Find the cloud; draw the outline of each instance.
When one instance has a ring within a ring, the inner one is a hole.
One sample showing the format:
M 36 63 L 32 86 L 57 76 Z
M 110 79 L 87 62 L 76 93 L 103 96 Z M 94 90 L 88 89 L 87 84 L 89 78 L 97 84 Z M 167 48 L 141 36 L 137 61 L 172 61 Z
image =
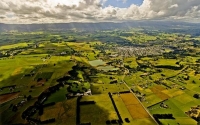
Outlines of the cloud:
M 0 16 L 0 20 L 1 19 L 7 18 L 4 16 Z
M 169 8 L 169 9 L 173 8 L 177 8 L 178 6 L 178 4 L 173 4 L 175 5 L 171 5 Z
M 70 22 L 90 22 L 113 21 L 122 21 L 141 20 L 145 19 L 146 20 L 172 20 L 195 21 L 200 22 L 200 0 L 167 0 L 163 1 L 159 0 L 144 0 L 140 6 L 133 4 L 129 6 L 131 7 L 126 8 L 122 8 L 111 6 L 103 7 L 103 4 L 108 0 L 0 0 L 0 22 L 7 23 L 37 23 Z M 122 0 L 125 2 L 127 0 Z
M 122 0 L 123 3 L 126 3 L 128 1 L 126 0 Z
M 102 4 L 105 4 L 107 1 L 108 0 L 102 0 Z

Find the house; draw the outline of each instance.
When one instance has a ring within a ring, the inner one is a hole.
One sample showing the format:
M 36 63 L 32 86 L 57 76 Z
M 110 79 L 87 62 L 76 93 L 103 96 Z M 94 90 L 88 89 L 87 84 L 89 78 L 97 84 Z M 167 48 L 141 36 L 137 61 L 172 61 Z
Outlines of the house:
M 92 95 L 91 89 L 88 90 L 88 91 L 83 94 L 85 95 Z
M 68 53 L 64 52 L 61 52 L 60 55 L 66 55 Z

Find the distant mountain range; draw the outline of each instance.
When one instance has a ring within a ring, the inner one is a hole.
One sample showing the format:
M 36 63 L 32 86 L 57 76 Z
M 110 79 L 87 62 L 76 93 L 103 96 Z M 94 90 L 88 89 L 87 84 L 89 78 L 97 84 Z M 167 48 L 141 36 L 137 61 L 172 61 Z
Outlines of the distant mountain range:
M 132 22 L 124 22 L 118 23 L 110 22 L 92 23 L 58 23 L 40 24 L 6 24 L 0 23 L 0 30 L 1 32 L 14 30 L 21 31 L 39 31 L 37 30 L 48 31 L 57 30 L 57 31 L 76 30 L 85 31 L 104 30 L 120 29 L 137 28 L 151 29 L 158 30 L 195 30 L 199 31 L 200 29 L 200 23 L 192 23 L 182 22 L 164 21 L 136 21 Z

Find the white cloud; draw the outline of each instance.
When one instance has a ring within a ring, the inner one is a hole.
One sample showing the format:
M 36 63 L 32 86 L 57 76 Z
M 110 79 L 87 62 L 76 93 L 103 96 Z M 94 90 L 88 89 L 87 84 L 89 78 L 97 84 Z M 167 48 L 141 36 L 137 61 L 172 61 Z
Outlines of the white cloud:
M 199 23 L 200 13 L 200 0 L 163 0 L 165 1 L 159 0 L 144 0 L 142 5 L 138 6 L 133 4 L 127 8 L 120 8 L 111 6 L 105 7 L 101 6 L 108 0 L 0 0 L 0 22 L 7 23 L 35 23 L 68 22 L 83 22 L 112 21 L 120 21 L 141 20 L 145 19 L 162 20 L 174 20 L 179 19 L 183 20 L 198 21 Z
M 175 5 L 171 5 L 169 8 L 169 9 L 173 8 L 177 8 L 178 6 L 178 4 L 173 4 Z

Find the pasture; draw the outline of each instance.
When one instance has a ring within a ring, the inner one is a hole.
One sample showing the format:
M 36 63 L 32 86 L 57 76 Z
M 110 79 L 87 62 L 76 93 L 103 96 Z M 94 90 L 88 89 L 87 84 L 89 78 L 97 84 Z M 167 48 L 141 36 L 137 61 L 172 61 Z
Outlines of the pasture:
M 41 58 L 46 56 L 46 54 L 44 55 L 45 54 L 40 54 L 38 55 L 31 55 L 23 56 L 19 55 L 21 56 L 16 56 L 12 59 L 7 58 L 3 59 L 0 60 L 0 74 L 2 74 L 2 77 L 0 77 L 0 81 L 3 81 L 1 80 L 6 79 L 12 76 L 16 76 L 17 75 L 22 74 L 26 71 L 25 70 L 29 69 L 33 69 L 35 66 L 44 64 L 44 63 L 41 59 Z
M 160 104 L 155 105 L 150 107 L 149 110 L 151 114 L 173 114 L 174 117 L 187 117 L 185 113 L 179 108 L 181 107 L 177 107 L 171 100 L 166 100 L 168 101 L 164 101 L 164 104 L 168 105 L 169 108 L 162 108 L 161 109 Z
M 162 108 L 161 109 L 160 104 L 155 105 L 150 107 L 151 108 L 148 108 L 151 114 L 173 114 L 173 118 L 174 117 L 176 118 L 173 120 L 166 120 L 162 119 L 160 120 L 164 125 L 173 124 L 178 124 L 178 123 L 182 125 L 182 124 L 185 125 L 196 125 L 197 123 L 196 121 L 190 118 L 184 113 L 187 110 L 183 111 L 183 107 L 187 106 L 180 103 L 181 102 L 176 102 L 176 100 L 172 98 L 173 99 L 170 99 L 164 102 L 164 104 L 168 105 L 169 108 Z M 192 103 L 193 105 L 195 104 L 193 103 Z M 189 106 L 188 107 L 189 109 Z
M 168 95 L 160 91 L 164 90 L 164 88 L 160 86 L 155 87 L 157 86 L 150 88 L 152 92 L 162 100 L 165 100 L 170 98 Z
M 111 101 L 108 95 L 109 94 L 101 94 L 99 95 L 85 96 L 81 99 L 81 103 L 83 101 L 93 101 L 97 102 L 95 104 L 83 105 L 80 106 L 80 119 L 81 123 L 89 123 L 97 125 L 102 125 L 106 124 L 106 121 L 109 120 L 118 120 L 118 118 Z M 103 101 L 102 99 L 103 97 Z
M 8 45 L 6 45 L 0 46 L 0 50 L 6 50 L 18 48 L 27 47 L 28 45 L 28 43 L 23 42 L 21 43 L 14 44 Z
M 95 60 L 93 61 L 89 61 L 89 64 L 95 67 L 97 66 L 104 65 L 105 65 L 105 62 L 101 60 Z
M 124 61 L 125 65 L 127 65 L 131 68 L 137 68 L 138 64 L 137 65 L 136 58 L 134 57 L 130 58 L 125 58 Z
M 118 84 L 120 83 L 116 84 L 92 84 L 91 86 L 91 90 L 93 94 L 104 94 L 102 93 L 106 94 L 110 92 L 112 93 L 124 91 L 128 91 L 129 89 L 123 84 Z
M 114 71 L 119 70 L 119 68 L 115 68 L 112 66 L 100 66 L 96 69 L 106 71 Z
M 121 117 L 122 117 L 123 121 L 124 121 L 124 125 L 128 125 L 132 123 L 133 119 L 129 111 L 121 98 L 118 94 L 113 94 L 112 97 L 113 98 L 119 112 Z M 127 123 L 123 120 L 126 118 L 128 118 L 130 121 L 130 123 Z
M 152 63 L 158 66 L 161 65 L 166 65 L 175 66 L 179 66 L 175 63 L 179 61 L 175 59 L 174 59 L 159 59 L 153 62 Z
M 42 116 L 41 117 L 42 122 L 44 120 L 45 120 L 53 118 L 57 119 L 56 120 L 56 122 L 57 124 L 74 125 L 76 124 L 76 104 L 77 98 L 73 98 L 69 100 L 65 100 L 61 102 L 56 103 L 54 106 L 52 106 L 44 108 L 44 112 Z

